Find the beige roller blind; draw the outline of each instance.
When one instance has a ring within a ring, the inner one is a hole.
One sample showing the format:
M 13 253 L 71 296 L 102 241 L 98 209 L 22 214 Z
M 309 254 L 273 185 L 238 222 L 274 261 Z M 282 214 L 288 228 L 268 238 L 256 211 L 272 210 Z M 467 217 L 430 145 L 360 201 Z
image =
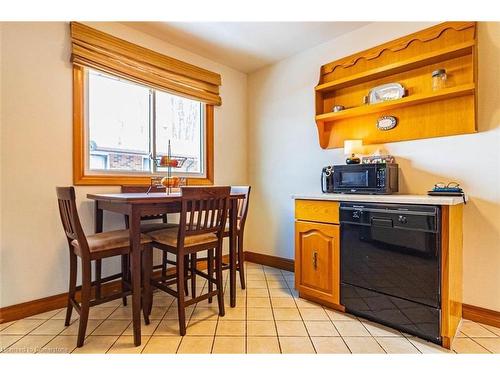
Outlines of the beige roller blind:
M 72 52 L 72 63 L 79 65 L 98 69 L 130 79 L 176 94 L 213 105 L 221 105 L 221 99 L 219 93 L 219 87 L 221 83 L 221 78 L 219 74 L 204 69 L 161 54 L 151 50 L 115 37 L 77 22 L 71 22 Z

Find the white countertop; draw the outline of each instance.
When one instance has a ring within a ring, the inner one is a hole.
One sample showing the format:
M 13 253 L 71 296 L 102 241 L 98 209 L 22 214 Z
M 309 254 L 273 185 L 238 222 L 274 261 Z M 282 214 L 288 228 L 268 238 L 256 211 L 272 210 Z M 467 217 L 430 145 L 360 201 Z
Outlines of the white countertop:
M 298 194 L 292 195 L 292 199 L 322 200 L 326 200 L 352 202 L 392 203 L 434 205 L 455 205 L 464 203 L 463 198 L 459 196 L 440 196 L 418 195 L 393 194 L 391 195 L 351 194 L 319 193 L 317 194 Z

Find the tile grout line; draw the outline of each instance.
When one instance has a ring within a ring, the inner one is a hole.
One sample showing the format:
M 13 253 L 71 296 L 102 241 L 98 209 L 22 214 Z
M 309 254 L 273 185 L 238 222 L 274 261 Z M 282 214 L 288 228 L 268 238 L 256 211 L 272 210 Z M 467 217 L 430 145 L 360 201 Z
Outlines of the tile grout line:
M 99 328 L 105 322 L 109 320 L 113 320 L 114 319 L 109 319 L 111 315 L 121 307 L 123 306 L 120 304 L 110 313 L 107 318 L 103 319 L 103 320 L 89 335 L 89 336 Z M 106 355 L 110 349 L 111 349 L 118 340 L 123 333 L 128 327 L 128 325 L 126 326 L 120 334 L 118 334 L 116 338 L 113 342 L 105 352 Z
M 115 312 L 120 308 L 124 308 L 125 306 L 124 307 L 121 303 L 114 307 L 116 308 L 106 317 L 107 318 L 102 319 L 101 323 L 96 326 L 93 330 L 88 333 L 86 332 L 86 339 L 102 325 L 107 321 L 113 321 L 117 320 L 120 321 L 123 319 L 112 319 L 110 318 L 113 314 Z M 120 337 L 124 336 L 123 334 L 132 323 L 131 319 L 128 326 L 123 329 L 122 333 L 116 334 L 117 338 L 106 351 L 105 353 L 108 353 L 109 351 Z M 65 335 L 61 335 L 61 334 L 67 327 L 60 332 L 60 333 L 55 336 L 46 344 L 44 346 L 42 349 L 44 348 L 57 337 L 62 336 L 67 336 Z M 94 335 L 94 337 L 105 336 L 116 336 L 114 335 Z M 71 352 L 72 353 L 78 348 L 74 348 Z M 73 322 L 74 323 L 77 321 Z M 71 322 L 70 325 L 72 324 Z
M 348 345 L 341 333 L 340 331 L 335 324 L 333 320 L 327 312 L 325 311 L 326 315 L 327 313 L 328 318 L 332 324 L 335 328 L 335 330 L 339 333 L 339 337 L 340 337 L 342 341 L 349 351 L 350 354 L 353 354 L 351 349 Z M 378 345 L 380 346 L 380 345 L 376 339 Z M 386 351 L 384 349 L 382 346 L 382 350 Z M 356 320 L 359 321 L 359 318 L 358 320 L 356 316 Z M 324 310 L 325 310 L 324 306 L 323 309 Z
M 369 333 L 371 338 L 373 338 L 377 344 L 383 351 L 386 354 L 388 354 L 384 347 L 381 344 L 377 339 L 377 337 L 372 334 L 366 327 L 362 321 L 357 317 L 356 317 L 357 319 Z M 399 331 L 398 331 L 398 332 L 402 333 Z M 402 335 L 403 337 L 405 336 L 403 335 Z M 351 350 L 350 347 L 349 350 Z M 351 336 L 354 337 L 356 336 Z M 339 333 L 340 335 L 340 332 Z M 347 343 L 346 344 L 347 346 Z M 418 351 L 418 348 L 417 349 Z M 352 354 L 352 351 L 351 352 Z
M 297 303 L 296 299 L 293 296 L 294 303 L 298 311 L 301 318 L 302 323 L 307 333 L 309 339 L 316 355 L 318 352 L 311 337 L 306 325 L 305 324 L 302 314 Z M 290 287 L 289 290 L 291 291 Z M 288 286 L 288 283 L 287 284 Z M 323 310 L 324 312 L 324 309 Z M 326 312 L 325 313 L 326 315 Z
M 389 354 L 377 339 L 379 337 L 399 337 L 397 336 L 376 336 L 372 334 L 362 321 L 358 318 L 358 319 L 360 322 L 370 334 L 372 338 L 373 338 L 386 354 Z M 402 335 L 400 337 L 404 338 L 416 349 L 419 354 L 423 354 L 418 348 L 418 347 L 409 340 L 408 337 L 405 336 L 402 331 L 397 330 L 398 333 Z
M 181 340 L 180 340 L 176 350 L 176 354 L 180 354 L 178 352 L 184 340 L 184 339 L 187 335 L 187 329 L 193 319 L 193 316 L 196 309 L 197 308 L 199 303 L 195 303 L 193 307 L 193 310 L 190 315 L 189 318 L 186 323 L 186 334 L 183 336 L 181 336 Z M 189 281 L 188 284 L 188 290 L 189 292 L 190 285 Z M 179 317 L 177 313 L 177 321 L 179 321 Z M 178 304 L 178 299 L 177 302 Z
M 373 335 L 359 318 L 358 319 L 358 320 L 370 334 L 370 335 L 384 351 L 387 354 L 389 354 L 384 348 L 378 340 L 379 337 L 385 338 L 389 337 L 389 338 L 393 337 L 398 338 L 403 338 L 410 343 L 410 345 L 414 347 L 417 350 L 418 354 L 423 354 L 416 345 L 411 342 L 401 331 L 397 330 L 397 332 L 401 334 L 401 336 L 377 336 Z M 351 336 L 354 337 L 356 336 Z
M 26 336 L 30 335 L 32 332 L 50 320 L 59 320 L 63 321 L 66 319 L 53 319 L 55 315 L 56 315 L 60 312 L 65 310 L 68 308 L 62 308 L 61 309 L 57 309 L 53 310 L 59 310 L 49 318 L 45 320 L 45 322 L 36 327 L 20 339 L 15 342 L 17 342 Z M 44 345 L 40 348 L 40 350 L 44 348 L 51 342 L 56 338 L 60 336 L 67 336 L 65 335 L 61 335 L 61 333 L 65 330 L 72 324 L 70 318 L 70 325 L 68 326 L 63 326 L 66 328 L 63 328 L 60 332 L 56 334 Z M 95 329 L 103 323 L 105 319 L 103 319 L 101 323 L 97 326 L 89 333 L 86 332 L 86 336 L 90 336 L 91 333 L 95 331 Z M 109 314 L 111 315 L 119 306 L 119 305 L 115 307 L 115 309 Z M 78 317 L 73 323 L 77 320 L 79 320 L 79 318 Z M 37 320 L 35 319 L 26 319 L 29 320 Z M 36 335 L 31 335 L 34 336 L 38 336 Z M 74 308 L 73 311 L 75 311 Z M 12 345 L 15 343 L 11 344 Z
M 147 341 L 144 345 L 140 352 L 141 355 L 149 343 L 153 336 L 156 331 L 163 320 L 165 316 L 173 304 L 175 300 L 175 297 L 166 308 L 164 313 L 160 319 L 158 324 L 149 337 Z M 165 292 L 164 293 L 169 296 L 171 295 Z M 154 293 L 153 295 L 153 302 L 154 300 Z
M 273 320 L 275 327 L 277 336 L 278 345 L 280 352 L 280 354 L 284 354 L 283 353 L 281 346 L 280 338 L 274 313 L 274 310 L 271 297 L 270 295 L 269 286 L 267 282 L 267 274 L 265 271 L 264 267 L 262 267 L 262 268 L 266 282 L 267 289 L 269 297 L 268 296 L 271 307 L 271 311 L 273 316 Z
M 474 322 L 478 324 L 493 334 L 497 337 L 500 337 L 500 335 L 498 335 L 498 334 L 487 327 L 486 328 L 486 324 Z
M 7 347 L 3 348 L 2 347 L 2 351 L 0 353 L 2 353 L 16 343 L 21 340 L 25 337 L 29 335 L 30 331 L 31 332 L 40 326 L 41 324 L 40 325 L 36 327 L 24 334 L 22 334 L 18 335 L 21 336 L 20 338 L 9 345 Z M 16 320 L 18 321 L 14 321 L 11 325 L 12 325 L 21 320 Z M 3 335 L 6 336 L 17 336 L 14 334 L 12 335 Z M 36 319 L 31 319 L 34 320 Z M 43 322 L 42 324 L 44 324 Z
M 422 350 L 421 352 L 420 350 L 417 346 L 404 335 L 401 336 L 403 337 L 416 349 L 418 353 L 423 354 Z
M 245 323 L 245 337 L 244 348 L 245 354 L 248 354 L 248 281 L 247 276 L 248 278 L 248 273 L 245 272 Z M 243 263 L 243 270 L 246 266 L 245 265 L 245 260 Z
M 194 305 L 193 310 L 187 322 L 186 323 L 186 332 L 190 323 L 191 323 L 194 312 L 198 306 L 198 303 L 197 303 L 195 304 Z M 176 353 L 174 354 L 179 354 L 178 352 L 184 339 L 186 335 L 182 336 L 181 335 L 181 340 L 180 340 L 176 350 Z M 179 320 L 179 316 L 177 314 L 177 320 Z M 190 286 L 188 282 L 188 291 Z M 178 304 L 178 299 L 177 302 Z M 183 292 L 184 294 L 184 291 Z M 179 333 L 180 335 L 180 332 Z M 187 332 L 186 333 L 187 335 Z M 213 343 L 212 344 L 213 346 Z
M 16 343 L 22 339 L 26 336 L 27 336 L 27 334 L 25 335 L 19 335 L 21 336 L 20 338 L 9 345 L 5 347 L 0 347 L 1 350 L 0 351 L 0 353 L 3 353 L 9 348 Z M 16 336 L 14 335 L 9 335 L 11 336 Z M 8 336 L 8 335 L 4 335 L 7 336 Z
M 386 355 L 387 353 L 387 352 L 384 348 L 376 338 L 372 336 L 375 341 L 377 344 L 382 350 Z M 351 352 L 352 354 L 352 351 Z
M 487 348 L 485 347 L 481 344 L 474 339 L 476 338 L 470 337 L 469 337 L 471 340 L 483 348 L 491 354 L 495 354 Z M 480 337 L 475 337 L 478 338 Z
M 71 316 L 70 319 L 70 324 L 64 328 L 43 346 L 40 350 L 44 348 L 51 342 L 57 338 L 57 337 L 62 336 L 61 333 L 65 330 L 72 324 L 71 321 Z M 85 341 L 98 327 L 102 325 L 107 318 L 105 318 L 91 331 L 88 334 L 86 329 L 86 334 L 84 340 Z M 108 317 L 112 315 L 120 306 L 121 305 L 117 305 L 113 310 L 108 316 Z M 76 314 L 78 315 L 78 319 L 74 319 L 76 320 L 72 323 L 76 323 L 77 322 L 75 321 L 80 319 L 80 313 L 79 315 L 77 311 Z M 59 313 L 59 312 L 50 317 L 47 321 L 52 319 L 53 317 Z M 67 354 L 69 354 L 73 353 L 73 351 L 77 349 L 76 345 L 71 352 Z M 67 310 L 67 306 L 66 308 L 60 309 L 60 311 Z M 76 311 L 77 310 L 73 308 L 72 313 Z M 87 323 L 87 327 L 88 325 L 88 320 L 92 320 L 88 318 Z M 89 316 L 90 314 L 90 309 L 89 311 Z M 65 319 L 60 319 L 63 320 Z
M 213 352 L 215 344 L 215 340 L 219 323 L 220 317 L 220 316 L 218 311 L 216 324 L 213 336 L 212 345 L 211 344 L 210 354 L 214 354 Z M 224 284 L 222 288 L 223 288 L 224 293 L 225 295 L 225 291 L 227 286 L 228 281 L 227 278 L 224 282 L 224 276 L 222 276 Z M 226 307 L 224 302 L 223 300 L 224 306 L 224 310 L 226 310 Z M 223 299 L 224 297 L 224 295 L 223 295 Z M 217 298 L 218 300 L 218 295 Z
M 89 336 L 109 318 L 114 312 L 118 310 L 119 307 L 123 307 L 122 306 L 120 303 L 119 305 L 115 306 L 114 310 L 109 314 L 106 318 L 102 319 L 101 323 L 98 324 L 91 332 L 87 334 L 87 330 L 84 340 L 84 343 L 82 347 L 85 345 L 85 340 L 87 340 Z M 78 348 L 79 347 L 75 347 L 69 354 L 73 354 Z M 87 328 L 88 326 L 88 320 L 90 320 L 89 318 L 87 321 Z M 110 347 L 115 344 L 114 343 L 114 341 L 113 343 Z M 81 315 L 77 313 L 79 317 Z M 89 311 L 89 316 L 90 314 L 90 309 Z M 75 311 L 75 309 L 72 310 Z M 79 320 L 80 318 L 78 318 L 78 319 Z
M 478 345 L 487 351 L 491 354 L 495 354 L 488 349 L 475 340 L 473 339 L 476 338 L 480 338 L 478 337 L 474 337 L 470 336 L 464 332 L 462 331 L 459 332 L 462 333 L 467 338 L 471 340 Z M 452 350 L 457 354 L 462 354 L 455 351 L 457 350 Z M 490 332 L 496 335 L 495 333 L 488 330 Z M 476 323 L 475 321 L 475 323 L 480 325 L 483 326 L 479 323 Z M 484 328 L 486 329 L 485 326 Z
M 329 321 L 333 326 L 338 333 L 340 338 L 348 350 L 349 350 L 350 354 L 353 354 L 351 349 L 338 329 L 328 313 L 325 311 L 325 307 L 321 305 L 318 305 L 327 316 Z M 295 297 L 294 300 L 296 304 L 300 314 L 302 318 L 302 315 L 300 313 L 300 309 L 296 302 Z M 348 336 L 351 337 L 368 337 L 366 336 Z M 317 352 L 315 345 L 314 347 L 314 343 L 311 338 L 311 342 L 313 343 L 313 346 Z M 309 332 L 306 325 L 306 331 L 307 331 L 309 335 Z M 376 341 L 379 346 L 385 351 L 380 345 L 377 341 Z M 372 338 L 371 333 L 367 330 Z M 356 316 L 356 320 L 359 321 L 359 320 Z M 334 337 L 336 336 L 331 336 Z

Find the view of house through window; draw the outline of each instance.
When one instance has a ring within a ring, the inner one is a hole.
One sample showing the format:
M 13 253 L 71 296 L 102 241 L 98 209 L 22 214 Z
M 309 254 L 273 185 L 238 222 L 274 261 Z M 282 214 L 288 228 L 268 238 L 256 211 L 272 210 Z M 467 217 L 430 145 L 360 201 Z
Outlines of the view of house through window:
M 160 91 L 94 70 L 87 69 L 87 136 L 88 142 L 87 169 L 98 173 L 112 173 L 151 174 L 164 171 L 151 158 L 157 161 L 168 152 L 168 141 L 171 145 L 171 156 L 179 161 L 179 166 L 172 171 L 184 175 L 204 175 L 204 128 L 203 103 Z

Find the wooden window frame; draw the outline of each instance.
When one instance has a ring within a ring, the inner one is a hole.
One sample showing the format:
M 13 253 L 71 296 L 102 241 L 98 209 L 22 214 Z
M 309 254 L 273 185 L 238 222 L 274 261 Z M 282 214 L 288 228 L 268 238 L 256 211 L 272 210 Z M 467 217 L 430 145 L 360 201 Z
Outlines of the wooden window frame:
M 152 177 L 162 174 L 161 173 L 153 174 L 150 176 L 137 176 L 126 174 L 116 174 L 110 175 L 92 174 L 85 170 L 86 151 L 85 138 L 85 105 L 84 101 L 85 95 L 85 75 L 84 68 L 75 64 L 73 67 L 73 185 L 92 185 L 96 186 L 107 185 L 150 185 Z M 205 166 L 206 172 L 205 177 L 191 177 L 187 178 L 187 185 L 213 185 L 214 181 L 214 106 L 209 104 L 205 104 Z

